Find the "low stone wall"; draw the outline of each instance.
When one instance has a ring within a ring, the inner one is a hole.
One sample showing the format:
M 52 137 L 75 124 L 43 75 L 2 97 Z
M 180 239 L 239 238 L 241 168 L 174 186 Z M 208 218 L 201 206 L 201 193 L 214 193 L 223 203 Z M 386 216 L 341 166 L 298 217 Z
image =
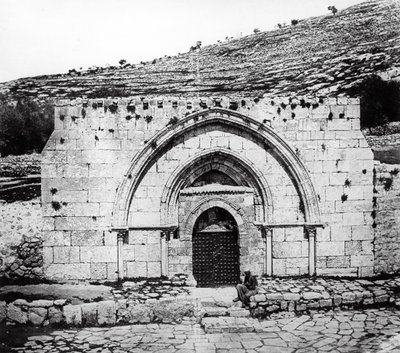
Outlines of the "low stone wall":
M 181 291 L 174 297 L 175 287 L 167 288 L 163 290 L 170 293 L 170 297 L 163 297 L 153 291 L 154 295 L 147 294 L 145 302 L 129 295 L 117 295 L 122 293 L 113 292 L 113 296 L 101 301 L 81 302 L 72 304 L 69 299 L 44 300 L 6 299 L 0 302 L 0 322 L 13 325 L 22 324 L 37 326 L 61 325 L 74 326 L 95 326 L 142 323 L 200 323 L 203 317 L 227 316 L 236 317 L 266 317 L 275 312 L 295 312 L 302 313 L 314 310 L 328 310 L 334 308 L 348 309 L 354 307 L 393 305 L 400 308 L 400 297 L 395 289 L 400 287 L 400 277 L 385 280 L 377 280 L 315 279 L 310 278 L 286 279 L 269 278 L 260 280 L 259 293 L 251 298 L 250 311 L 240 308 L 240 303 L 233 303 L 231 298 L 215 299 L 193 295 L 188 290 L 186 295 Z M 126 289 L 130 288 L 132 295 L 138 289 L 127 284 Z M 189 287 L 180 287 L 185 292 Z
M 27 202 L 0 203 L 0 278 L 10 278 L 14 279 L 23 278 L 41 278 L 43 274 L 43 270 L 42 237 L 41 233 L 42 223 L 40 203 L 39 199 Z
M 165 299 L 149 301 L 145 304 L 132 305 L 126 298 L 118 301 L 111 300 L 74 305 L 70 304 L 64 299 L 52 300 L 37 300 L 29 302 L 24 299 L 18 299 L 12 302 L 8 303 L 4 301 L 0 302 L 0 322 L 5 321 L 9 324 L 26 324 L 36 326 L 63 325 L 78 326 L 100 326 L 107 325 L 157 322 L 168 323 L 179 323 L 183 320 L 196 322 L 196 317 L 199 317 L 198 313 L 199 309 L 196 300 L 189 301 L 178 298 Z
M 313 280 L 312 278 L 300 280 L 288 280 L 284 281 L 263 279 L 257 295 L 251 297 L 250 308 L 252 317 L 264 317 L 274 312 L 281 311 L 290 311 L 303 312 L 309 310 L 313 310 L 333 308 L 341 308 L 346 309 L 352 307 L 378 305 L 393 303 L 400 304 L 393 295 L 392 288 L 400 286 L 395 279 L 387 281 L 348 280 L 320 279 Z
M 375 259 L 375 274 L 386 273 L 391 274 L 400 272 L 400 243 L 399 239 L 400 233 L 400 165 L 375 164 L 375 182 L 373 203 L 374 207 L 372 214 L 371 214 L 374 219 L 375 233 L 374 247 Z

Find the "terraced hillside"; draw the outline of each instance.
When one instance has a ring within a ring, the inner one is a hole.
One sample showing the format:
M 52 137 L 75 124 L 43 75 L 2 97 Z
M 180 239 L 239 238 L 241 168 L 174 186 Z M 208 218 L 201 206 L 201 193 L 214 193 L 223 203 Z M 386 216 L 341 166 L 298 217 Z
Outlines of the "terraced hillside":
M 329 96 L 344 94 L 366 76 L 376 72 L 389 79 L 400 79 L 400 0 L 373 0 L 339 11 L 335 16 L 329 15 L 302 20 L 297 24 L 272 31 L 264 32 L 209 46 L 172 57 L 166 57 L 147 63 L 116 68 L 90 70 L 83 72 L 26 78 L 8 82 L 0 85 L 0 92 L 10 93 L 14 96 L 31 96 L 43 99 L 50 97 L 68 98 L 86 95 L 90 97 L 117 96 L 180 94 L 188 96 L 200 94 L 231 95 L 238 93 L 255 96 L 263 94 L 280 95 L 294 94 L 301 95 L 320 95 Z

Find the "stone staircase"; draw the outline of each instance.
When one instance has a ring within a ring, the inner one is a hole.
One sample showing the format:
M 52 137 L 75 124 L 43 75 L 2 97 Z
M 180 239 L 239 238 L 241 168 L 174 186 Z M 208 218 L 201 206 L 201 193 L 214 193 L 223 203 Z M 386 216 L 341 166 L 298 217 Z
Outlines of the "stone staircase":
M 207 333 L 236 332 L 255 332 L 258 321 L 257 319 L 250 318 L 250 311 L 242 307 L 240 302 L 233 303 L 231 300 L 222 300 L 206 299 L 200 301 L 202 315 L 201 325 Z

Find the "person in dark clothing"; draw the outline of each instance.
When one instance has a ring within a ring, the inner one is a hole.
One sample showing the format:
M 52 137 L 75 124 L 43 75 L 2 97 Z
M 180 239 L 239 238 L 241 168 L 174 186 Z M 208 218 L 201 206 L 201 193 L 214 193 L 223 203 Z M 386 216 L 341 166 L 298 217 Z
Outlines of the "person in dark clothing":
M 245 276 L 244 279 L 243 284 L 241 283 L 236 286 L 238 297 L 232 300 L 236 302 L 240 300 L 241 301 L 245 307 L 249 306 L 250 301 L 250 297 L 258 293 L 258 282 L 256 276 L 251 275 L 251 271 L 248 270 L 244 272 Z

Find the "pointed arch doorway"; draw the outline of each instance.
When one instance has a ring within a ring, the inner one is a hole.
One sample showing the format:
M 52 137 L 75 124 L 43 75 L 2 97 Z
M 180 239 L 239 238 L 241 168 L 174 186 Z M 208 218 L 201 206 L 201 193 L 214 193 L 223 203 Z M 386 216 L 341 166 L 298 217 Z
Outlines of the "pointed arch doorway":
M 229 212 L 219 207 L 212 207 L 201 214 L 196 221 L 193 231 L 193 274 L 199 287 L 216 287 L 237 284 L 240 276 L 239 259 L 239 240 L 238 227 L 234 218 Z

